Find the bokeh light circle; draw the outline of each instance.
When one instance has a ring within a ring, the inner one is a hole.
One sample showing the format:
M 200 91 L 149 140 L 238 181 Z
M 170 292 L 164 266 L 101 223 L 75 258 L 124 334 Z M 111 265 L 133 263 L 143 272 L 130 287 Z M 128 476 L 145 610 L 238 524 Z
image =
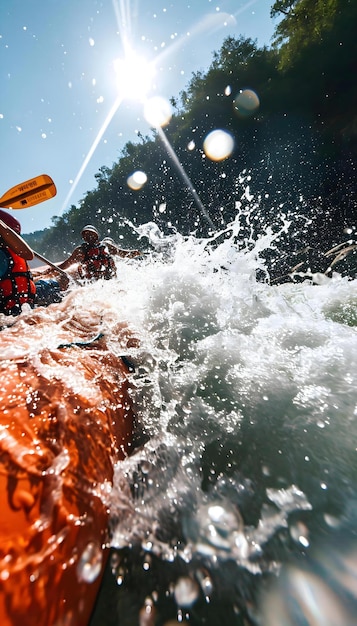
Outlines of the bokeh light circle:
M 206 155 L 210 160 L 216 161 L 220 161 L 224 160 L 229 157 L 232 153 L 234 148 L 234 139 L 231 134 L 223 130 L 218 129 L 209 133 L 205 139 L 203 144 L 203 148 Z
M 142 171 L 138 170 L 133 173 L 128 177 L 127 182 L 128 186 L 133 190 L 136 191 L 142 188 L 147 181 L 147 175 Z
M 241 90 L 234 100 L 233 104 L 235 112 L 239 115 L 243 117 L 247 117 L 254 114 L 258 110 L 260 105 L 260 101 L 258 96 L 253 90 L 249 89 Z
M 160 96 L 155 96 L 146 100 L 144 106 L 144 116 L 146 120 L 151 126 L 156 128 L 166 126 L 170 122 L 172 115 L 172 108 L 170 103 L 167 99 Z

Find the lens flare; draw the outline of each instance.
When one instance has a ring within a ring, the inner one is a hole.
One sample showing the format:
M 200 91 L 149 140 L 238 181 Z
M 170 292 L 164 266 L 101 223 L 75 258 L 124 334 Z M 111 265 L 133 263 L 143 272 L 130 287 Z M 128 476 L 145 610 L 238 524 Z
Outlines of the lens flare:
M 234 110 L 239 116 L 243 117 L 247 117 L 252 115 L 258 110 L 260 105 L 260 101 L 258 96 L 253 90 L 249 89 L 241 90 L 234 100 L 233 104 Z
M 172 115 L 172 108 L 170 102 L 166 99 L 160 96 L 155 96 L 145 101 L 144 108 L 144 116 L 147 122 L 152 126 L 156 128 L 161 127 L 168 125 L 171 119 Z
M 143 100 L 146 96 L 150 89 L 152 84 L 152 80 L 155 74 L 155 69 L 154 64 L 139 56 L 133 52 L 128 52 L 123 59 L 115 59 L 113 63 L 119 92 L 123 98 L 130 99 Z
M 139 171 L 136 171 L 128 177 L 127 182 L 128 186 L 133 190 L 136 191 L 141 189 L 147 181 L 147 176 L 144 171 L 137 170 Z
M 221 161 L 226 159 L 232 154 L 234 147 L 234 140 L 231 134 L 226 131 L 221 130 L 217 129 L 209 133 L 205 139 L 203 144 L 204 152 L 208 158 L 214 161 Z

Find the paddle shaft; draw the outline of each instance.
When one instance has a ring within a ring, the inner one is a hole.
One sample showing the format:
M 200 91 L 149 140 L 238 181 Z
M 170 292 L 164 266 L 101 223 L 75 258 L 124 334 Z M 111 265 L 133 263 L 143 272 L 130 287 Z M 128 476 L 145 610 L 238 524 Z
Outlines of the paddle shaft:
M 37 252 L 33 250 L 32 251 L 35 257 L 51 267 L 59 273 L 67 277 L 68 277 L 68 275 L 65 271 L 60 268 L 54 263 L 53 263 L 49 260 Z

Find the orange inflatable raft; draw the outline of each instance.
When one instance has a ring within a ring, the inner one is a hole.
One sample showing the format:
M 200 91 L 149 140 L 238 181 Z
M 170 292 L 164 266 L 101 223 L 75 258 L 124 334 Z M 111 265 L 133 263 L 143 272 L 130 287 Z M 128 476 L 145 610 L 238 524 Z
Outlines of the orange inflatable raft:
M 11 327 L 5 327 L 0 333 L 0 358 L 1 376 L 0 411 L 0 626 L 86 626 L 90 618 L 106 560 L 108 510 L 114 464 L 129 454 L 134 418 L 129 395 L 128 370 L 121 358 L 108 349 L 105 337 L 86 343 L 73 343 L 73 339 L 86 340 L 97 333 L 101 323 L 91 318 L 87 324 L 78 319 L 67 319 L 64 303 L 22 315 Z M 121 346 L 128 345 L 127 327 L 118 325 L 116 333 Z M 49 324 L 51 328 L 51 341 L 46 344 L 44 340 Z

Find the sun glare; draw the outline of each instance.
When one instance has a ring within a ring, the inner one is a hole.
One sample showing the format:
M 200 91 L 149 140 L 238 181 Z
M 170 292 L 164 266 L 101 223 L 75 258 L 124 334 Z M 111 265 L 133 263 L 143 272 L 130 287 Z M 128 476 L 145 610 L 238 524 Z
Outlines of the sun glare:
M 142 57 L 132 52 L 126 54 L 125 58 L 114 60 L 113 64 L 116 75 L 118 90 L 121 96 L 128 99 L 144 100 L 152 85 L 152 81 L 155 74 L 155 66 Z
M 206 35 L 235 21 L 234 17 L 222 12 L 202 20 L 191 30 L 162 51 L 156 56 L 154 61 L 148 61 L 133 51 L 131 47 L 132 21 L 131 11 L 132 7 L 131 0 L 112 0 L 118 29 L 120 34 L 124 53 L 122 58 L 113 61 L 113 65 L 118 92 L 117 96 L 94 140 L 66 197 L 61 210 L 61 215 L 69 203 L 94 153 L 122 102 L 127 99 L 136 100 L 144 104 L 144 117 L 149 124 L 158 129 L 161 139 L 165 142 L 165 136 L 162 128 L 170 122 L 172 114 L 172 109 L 169 101 L 157 97 L 148 99 L 151 90 L 158 65 L 166 56 L 180 55 L 180 49 L 185 47 L 187 40 L 202 34 Z M 196 202 L 213 229 L 213 224 L 210 219 L 185 172 L 180 172 L 195 198 Z M 137 178 L 134 174 L 128 179 L 128 185 L 135 189 L 139 189 L 146 181 Z M 229 148 L 222 151 L 222 146 L 219 154 L 214 160 L 221 160 L 229 156 Z M 188 147 L 189 151 L 195 148 L 192 141 Z M 176 164 L 178 168 L 182 168 L 176 156 Z M 175 155 L 171 147 L 171 156 L 175 161 Z M 93 46 L 94 40 L 90 38 L 90 45 Z M 23 129 L 18 127 L 19 132 Z M 73 86 L 69 82 L 69 87 Z

